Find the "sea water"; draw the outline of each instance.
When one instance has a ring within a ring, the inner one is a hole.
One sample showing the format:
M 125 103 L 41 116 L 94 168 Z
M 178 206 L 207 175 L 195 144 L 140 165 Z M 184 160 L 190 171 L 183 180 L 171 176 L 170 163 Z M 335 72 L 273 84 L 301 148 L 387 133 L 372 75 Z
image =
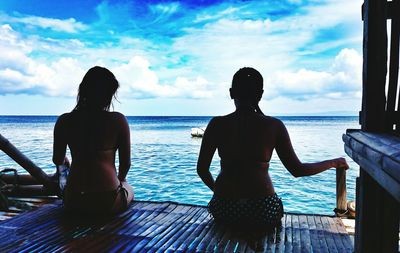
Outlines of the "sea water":
M 140 200 L 173 201 L 183 203 L 206 205 L 213 194 L 202 182 L 197 175 L 196 170 L 197 159 L 202 138 L 193 138 L 190 134 L 191 128 L 206 126 L 211 117 L 154 117 L 134 116 L 128 118 L 131 133 L 132 153 L 132 165 L 127 177 L 128 182 L 133 185 L 136 199 Z M 357 165 L 343 152 L 342 134 L 349 128 L 358 128 L 358 117 L 333 117 L 321 116 L 297 117 L 279 117 L 285 124 L 288 129 L 295 151 L 302 162 L 314 162 L 337 157 L 346 157 L 350 167 L 347 173 L 347 183 L 348 199 L 354 199 L 355 191 L 355 179 L 358 175 L 359 170 Z M 270 162 L 269 171 L 277 193 L 283 200 L 285 211 L 304 213 L 332 214 L 336 204 L 336 178 L 334 169 L 310 177 L 294 178 L 284 167 L 275 153 Z M 52 152 L 53 130 L 57 116 L 0 116 L 0 133 L 5 137 L 37 165 L 49 173 L 53 173 L 56 169 L 52 163 Z M 7 168 L 16 168 L 21 174 L 26 172 L 0 151 L 0 169 Z M 218 174 L 219 168 L 219 158 L 216 152 L 211 165 L 211 171 L 214 176 Z

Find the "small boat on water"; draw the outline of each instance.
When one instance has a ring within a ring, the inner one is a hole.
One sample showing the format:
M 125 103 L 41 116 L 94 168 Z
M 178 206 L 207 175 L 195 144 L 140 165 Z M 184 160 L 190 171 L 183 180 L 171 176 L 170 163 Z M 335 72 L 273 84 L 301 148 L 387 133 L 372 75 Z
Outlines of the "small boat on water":
M 203 136 L 205 131 L 205 127 L 200 128 L 200 127 L 198 128 L 191 128 L 191 136 L 194 137 L 201 137 Z

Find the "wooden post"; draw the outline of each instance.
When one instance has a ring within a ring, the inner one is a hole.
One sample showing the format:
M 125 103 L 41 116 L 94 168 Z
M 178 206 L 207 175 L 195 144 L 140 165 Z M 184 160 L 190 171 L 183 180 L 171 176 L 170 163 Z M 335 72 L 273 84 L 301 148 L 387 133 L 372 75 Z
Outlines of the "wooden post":
M 30 173 L 37 181 L 45 186 L 50 189 L 54 188 L 56 185 L 53 181 L 50 176 L 46 174 L 43 170 L 36 165 L 28 158 L 24 155 L 13 145 L 4 137 L 0 134 L 0 149 L 16 162 L 22 167 Z
M 365 171 L 361 169 L 359 178 L 357 182 L 356 227 L 355 242 L 355 252 L 369 253 L 382 252 L 398 252 L 400 204 Z
M 386 22 L 387 4 L 386 0 L 364 0 L 363 13 L 364 26 L 363 47 L 363 87 L 361 121 L 362 125 L 362 130 L 374 132 L 381 132 L 385 130 L 385 109 L 386 103 L 385 88 L 387 69 L 387 26 Z
M 339 210 L 343 210 L 343 211 L 347 210 L 347 199 L 346 180 L 346 170 L 343 168 L 337 168 L 336 171 L 336 195 L 337 209 Z
M 363 31 L 363 82 L 362 111 L 361 116 L 362 130 L 373 132 L 384 132 L 386 123 L 385 113 L 386 101 L 385 91 L 387 68 L 387 0 L 364 0 L 363 11 L 364 28 Z M 358 182 L 357 190 L 355 248 L 355 252 L 360 252 L 367 253 L 372 252 L 397 252 L 399 246 L 388 243 L 386 238 L 382 235 L 397 235 L 398 241 L 398 224 L 399 220 L 397 218 L 397 231 L 395 231 L 395 226 L 386 226 L 383 224 L 388 224 L 398 217 L 398 214 L 393 214 L 393 210 L 385 206 L 383 200 L 387 198 L 388 193 L 361 167 Z M 382 247 L 390 250 L 384 251 Z M 394 207 L 394 211 L 398 210 Z
M 354 240 L 358 240 L 358 243 L 354 242 L 354 253 L 358 253 L 361 252 L 359 248 L 360 248 L 360 241 L 361 233 L 360 235 L 361 228 L 360 230 L 361 223 L 360 225 L 361 220 L 358 216 L 361 208 L 361 203 L 360 184 L 360 177 L 357 177 L 356 180 L 356 203 L 355 207 L 356 211 L 355 230 L 355 238 L 357 238 L 357 237 L 359 238 Z M 360 173 L 362 173 L 361 168 L 360 169 Z
M 380 235 L 381 236 L 380 240 L 382 243 L 380 248 L 381 252 L 398 252 L 399 248 L 399 233 L 400 205 L 389 193 L 385 191 L 382 197 L 382 201 L 383 209 L 381 214 L 384 219 L 382 219 L 382 231 Z
M 371 176 L 361 168 L 360 171 L 360 176 L 358 180 L 358 188 L 356 208 L 356 221 L 355 244 L 355 252 L 360 253 L 371 253 L 380 252 L 380 234 L 382 233 L 382 229 L 381 223 L 383 218 L 380 210 L 382 207 L 381 197 L 383 190 Z
M 391 27 L 391 32 L 390 55 L 389 71 L 388 96 L 387 105 L 386 109 L 388 113 L 387 112 L 386 127 L 387 131 L 393 131 L 393 124 L 400 124 L 396 120 L 395 110 L 396 108 L 396 101 L 398 86 L 399 62 L 399 50 L 400 28 L 400 17 L 393 17 Z M 396 130 L 400 130 L 400 125 L 396 125 Z M 400 103 L 398 103 L 397 110 L 400 111 Z M 397 13 L 400 13 L 400 8 L 397 8 Z M 398 0 L 398 6 L 400 6 L 400 2 Z

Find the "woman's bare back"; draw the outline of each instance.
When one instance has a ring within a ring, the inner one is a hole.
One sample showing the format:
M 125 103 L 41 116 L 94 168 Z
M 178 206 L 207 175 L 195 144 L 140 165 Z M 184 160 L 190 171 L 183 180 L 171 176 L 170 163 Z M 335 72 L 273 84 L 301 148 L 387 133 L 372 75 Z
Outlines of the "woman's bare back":
M 265 197 L 274 194 L 274 189 L 268 173 L 269 162 L 276 144 L 280 125 L 277 119 L 253 112 L 239 110 L 231 114 L 213 119 L 210 124 L 205 139 L 209 138 L 213 139 L 221 160 L 221 172 L 216 180 L 214 192 L 220 196 L 232 198 L 252 198 Z
M 72 160 L 71 168 L 68 180 L 68 186 L 75 191 L 80 191 L 89 192 L 114 190 L 118 187 L 119 183 L 116 172 L 115 163 L 116 152 L 124 142 L 126 142 L 124 134 L 124 126 L 126 123 L 125 117 L 120 113 L 101 111 L 90 115 L 83 112 L 73 112 L 62 115 L 56 125 L 55 134 L 62 135 L 71 152 Z

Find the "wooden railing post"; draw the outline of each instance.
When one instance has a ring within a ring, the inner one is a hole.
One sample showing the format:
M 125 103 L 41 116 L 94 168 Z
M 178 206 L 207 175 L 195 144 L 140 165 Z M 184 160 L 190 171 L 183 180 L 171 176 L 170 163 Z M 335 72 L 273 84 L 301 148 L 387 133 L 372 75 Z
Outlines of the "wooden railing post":
M 344 210 L 343 211 L 347 210 L 347 198 L 346 179 L 346 170 L 343 168 L 337 168 L 336 171 L 336 202 L 338 211 Z
M 53 181 L 50 176 L 45 173 L 41 168 L 36 165 L 28 158 L 24 155 L 13 145 L 4 137 L 0 134 L 0 149 L 16 162 L 23 168 L 29 172 L 38 182 L 51 189 L 54 188 L 55 185 Z

